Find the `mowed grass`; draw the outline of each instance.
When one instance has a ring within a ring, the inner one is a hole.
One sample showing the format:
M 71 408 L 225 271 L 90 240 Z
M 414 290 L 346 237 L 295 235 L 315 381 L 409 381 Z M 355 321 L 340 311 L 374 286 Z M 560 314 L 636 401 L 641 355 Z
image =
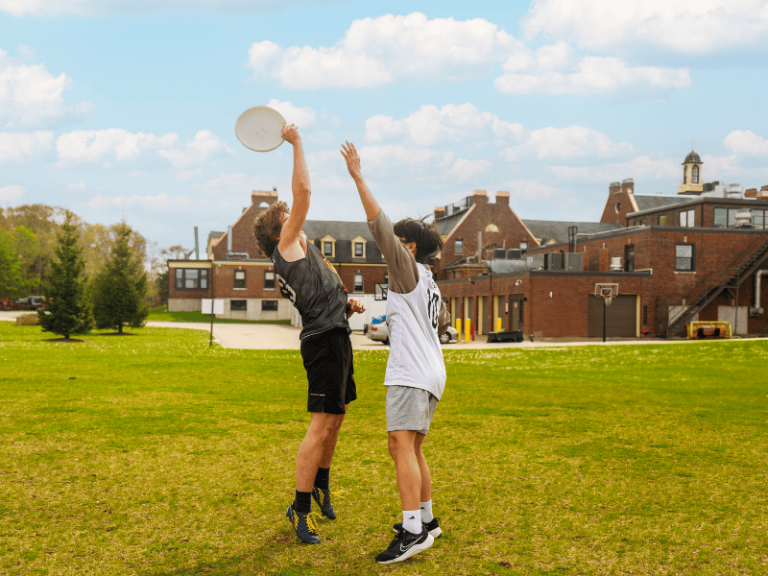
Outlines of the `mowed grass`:
M 394 470 L 386 446 L 383 377 L 387 352 L 357 352 L 355 362 L 359 395 L 343 427 L 332 472 L 338 521 L 320 521 L 321 546 L 300 545 L 283 513 L 293 496 L 295 453 L 308 424 L 305 377 L 298 353 L 209 349 L 205 332 L 147 328 L 125 337 L 91 335 L 84 344 L 47 344 L 39 328 L 0 323 L 0 574 L 191 576 L 195 575 L 314 574 L 724 575 L 768 573 L 768 341 L 447 352 L 448 384 L 425 448 L 434 479 L 434 508 L 446 533 L 431 549 L 400 565 L 379 566 L 372 558 L 392 540 L 391 524 L 401 519 Z

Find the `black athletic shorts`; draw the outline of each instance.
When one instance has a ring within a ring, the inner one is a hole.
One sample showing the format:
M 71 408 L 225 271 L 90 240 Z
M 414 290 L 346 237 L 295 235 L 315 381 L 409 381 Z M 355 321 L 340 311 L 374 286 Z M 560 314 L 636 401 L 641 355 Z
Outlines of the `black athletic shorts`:
M 353 356 L 351 343 L 348 331 L 344 328 L 333 329 L 301 340 L 301 353 L 308 380 L 308 411 L 335 414 L 345 414 L 345 405 L 357 398 L 355 382 L 353 376 Z

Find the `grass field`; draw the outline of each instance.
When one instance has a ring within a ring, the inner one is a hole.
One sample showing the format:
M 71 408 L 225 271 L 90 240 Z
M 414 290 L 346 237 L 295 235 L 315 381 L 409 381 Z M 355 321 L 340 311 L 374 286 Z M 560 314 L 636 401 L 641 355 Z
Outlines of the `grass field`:
M 168 312 L 165 305 L 160 307 L 151 309 L 147 321 L 154 321 L 179 322 L 196 322 L 211 323 L 210 315 L 204 314 L 198 311 L 180 312 Z M 290 324 L 290 320 L 272 320 L 260 321 L 244 320 L 221 318 L 215 318 L 215 323 L 269 324 Z
M 125 337 L 90 335 L 83 344 L 47 344 L 39 328 L 0 323 L 0 574 L 193 576 L 198 575 L 303 574 L 719 575 L 768 573 L 768 341 L 485 351 L 446 351 L 449 381 L 424 450 L 433 470 L 435 511 L 446 533 L 432 548 L 401 565 L 378 566 L 373 559 L 392 539 L 391 526 L 400 516 L 393 466 L 386 449 L 383 376 L 387 352 L 358 352 L 355 361 L 359 395 L 344 424 L 331 477 L 339 520 L 320 523 L 321 546 L 300 545 L 283 514 L 293 495 L 294 456 L 307 424 L 305 378 L 298 353 L 208 349 L 207 334 L 189 330 L 147 328 Z

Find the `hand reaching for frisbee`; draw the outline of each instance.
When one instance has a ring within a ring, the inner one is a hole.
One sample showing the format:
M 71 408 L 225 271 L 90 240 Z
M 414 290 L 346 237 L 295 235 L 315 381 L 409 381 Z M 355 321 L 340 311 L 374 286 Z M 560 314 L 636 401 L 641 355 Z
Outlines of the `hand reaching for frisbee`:
M 284 123 L 281 131 L 281 135 L 283 139 L 294 145 L 301 140 L 297 127 L 293 124 L 288 125 Z
M 347 141 L 346 144 L 342 144 L 342 148 L 341 153 L 345 158 L 350 175 L 354 178 L 362 177 L 361 168 L 361 161 L 355 146 Z
M 365 312 L 365 308 L 361 302 L 353 298 L 349 298 L 347 304 L 347 318 L 351 317 L 355 313 L 361 314 L 361 313 Z

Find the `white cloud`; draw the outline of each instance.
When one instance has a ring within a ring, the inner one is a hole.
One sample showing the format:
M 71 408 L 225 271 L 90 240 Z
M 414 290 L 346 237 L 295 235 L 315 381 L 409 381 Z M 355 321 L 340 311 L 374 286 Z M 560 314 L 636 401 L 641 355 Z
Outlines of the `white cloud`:
M 494 24 L 483 19 L 457 21 L 451 18 L 430 20 L 422 13 L 415 12 L 406 16 L 389 15 L 353 21 L 342 40 L 331 47 L 282 47 L 270 41 L 254 42 L 249 51 L 249 63 L 256 76 L 277 79 L 281 85 L 294 89 L 336 88 L 340 87 L 355 88 L 376 87 L 402 80 L 421 82 L 427 80 L 465 80 L 486 76 L 492 72 L 494 64 L 505 60 L 512 51 L 522 46 L 517 40 Z
M 309 107 L 297 107 L 288 101 L 282 102 L 276 99 L 271 99 L 266 106 L 276 109 L 285 119 L 286 123 L 291 124 L 295 124 L 299 129 L 312 127 L 316 124 L 317 116 L 315 111 Z
M 218 177 L 203 183 L 202 188 L 206 190 L 219 190 L 229 188 L 239 188 L 245 176 L 244 173 L 231 174 L 225 173 L 220 173 Z
M 554 58 L 541 65 L 541 59 L 532 56 L 530 60 L 513 58 L 506 62 L 505 69 L 510 71 L 495 79 L 494 84 L 499 91 L 509 94 L 527 94 L 536 93 L 561 95 L 566 94 L 583 96 L 614 93 L 623 93 L 635 98 L 666 94 L 673 90 L 690 86 L 691 82 L 688 70 L 642 66 L 638 67 L 631 67 L 615 57 L 586 56 L 573 66 L 564 71 L 552 69 L 567 62 L 566 58 Z
M 208 130 L 202 130 L 197 132 L 194 139 L 186 142 L 183 147 L 178 147 L 171 149 L 163 149 L 159 151 L 159 155 L 169 160 L 174 167 L 179 168 L 201 163 L 211 158 L 224 153 L 233 154 L 234 152 L 229 146 Z
M 488 112 L 481 112 L 472 104 L 467 103 L 459 105 L 446 105 L 441 108 L 431 105 L 423 105 L 420 109 L 401 120 L 396 120 L 390 116 L 379 115 L 369 118 L 366 122 L 366 139 L 372 142 L 379 142 L 404 137 L 416 144 L 428 146 L 443 142 L 464 142 L 471 141 L 480 142 L 492 140 L 517 141 L 525 137 L 527 133 L 521 124 L 503 121 L 497 116 Z
M 554 166 L 550 168 L 557 174 L 558 179 L 566 181 L 572 180 L 588 182 L 603 183 L 607 186 L 610 182 L 629 178 L 649 180 L 669 180 L 682 176 L 679 160 L 674 160 L 667 158 L 660 158 L 654 159 L 644 154 L 626 162 L 615 163 L 598 167 L 584 166 L 580 167 L 560 166 Z
M 485 160 L 479 160 L 457 159 L 449 171 L 443 177 L 447 179 L 454 179 L 462 182 L 474 177 L 482 173 L 488 172 L 491 167 L 491 163 Z
M 38 131 L 29 133 L 16 133 L 0 132 L 0 162 L 9 161 L 20 161 L 30 157 L 34 156 L 51 148 L 54 136 L 53 132 L 43 131 Z
M 249 14 L 282 9 L 289 5 L 300 3 L 296 0 L 186 0 L 182 2 L 178 0 L 135 0 L 115 2 L 100 0 L 0 0 L 0 12 L 5 12 L 15 16 L 54 16 L 62 14 L 69 14 L 79 16 L 107 16 L 152 14 L 162 12 L 176 12 L 185 11 L 208 12 L 228 15 Z
M 630 143 L 626 142 L 618 144 L 611 141 L 605 134 L 580 126 L 572 126 L 564 128 L 549 127 L 544 129 L 532 131 L 528 140 L 519 146 L 504 150 L 503 155 L 509 160 L 514 160 L 529 153 L 533 153 L 539 158 L 608 157 L 621 156 L 633 152 L 634 148 Z
M 84 181 L 80 181 L 82 182 L 74 183 L 70 183 L 67 188 L 71 191 L 78 191 L 83 190 L 87 187 Z
M 138 207 L 155 212 L 175 212 L 180 210 L 189 211 L 192 207 L 192 199 L 188 196 L 183 196 L 174 198 L 164 194 L 153 196 L 141 196 L 137 195 L 131 196 L 120 195 L 115 197 L 97 196 L 84 203 L 80 204 L 80 206 L 96 210 L 102 210 L 112 208 L 123 208 Z
M 179 138 L 176 134 L 170 133 L 160 137 L 153 134 L 138 133 L 134 134 L 119 128 L 113 128 L 104 130 L 75 131 L 60 135 L 56 143 L 56 147 L 60 160 L 68 162 L 93 162 L 110 155 L 121 161 L 137 157 L 143 150 L 173 145 Z
M 768 154 L 768 140 L 761 137 L 748 130 L 746 131 L 733 131 L 724 138 L 724 143 L 725 147 L 734 152 L 755 155 L 759 155 Z
M 71 87 L 71 79 L 63 72 L 58 76 L 53 76 L 43 64 L 28 65 L 15 63 L 8 57 L 6 51 L 0 50 L 0 121 L 10 126 L 23 125 L 36 125 L 72 112 L 81 113 L 83 107 L 87 108 L 93 105 L 82 103 L 73 109 L 65 104 L 63 92 Z
M 523 24 L 528 40 L 541 33 L 546 37 L 560 39 L 589 50 L 604 51 L 631 45 L 648 46 L 692 54 L 710 53 L 734 47 L 752 47 L 765 50 L 765 38 L 768 33 L 768 4 L 763 0 L 625 0 L 619 2 L 613 0 L 535 0 Z
M 505 185 L 511 194 L 517 198 L 532 199 L 550 199 L 563 193 L 558 189 L 553 187 L 532 179 L 514 179 L 508 181 Z
M 0 201 L 8 202 L 17 198 L 25 194 L 26 190 L 22 186 L 18 185 L 9 185 L 11 186 L 1 187 L 0 190 Z
M 399 145 L 387 145 L 383 146 L 377 146 L 363 147 L 358 150 L 361 159 L 362 171 L 371 170 L 375 171 L 380 170 L 388 171 L 395 167 L 410 166 L 418 164 L 422 164 L 441 155 L 431 150 L 423 148 L 415 148 Z
M 197 169 L 185 171 L 179 171 L 176 176 L 175 181 L 185 181 L 197 178 L 202 174 L 202 168 L 197 168 Z

